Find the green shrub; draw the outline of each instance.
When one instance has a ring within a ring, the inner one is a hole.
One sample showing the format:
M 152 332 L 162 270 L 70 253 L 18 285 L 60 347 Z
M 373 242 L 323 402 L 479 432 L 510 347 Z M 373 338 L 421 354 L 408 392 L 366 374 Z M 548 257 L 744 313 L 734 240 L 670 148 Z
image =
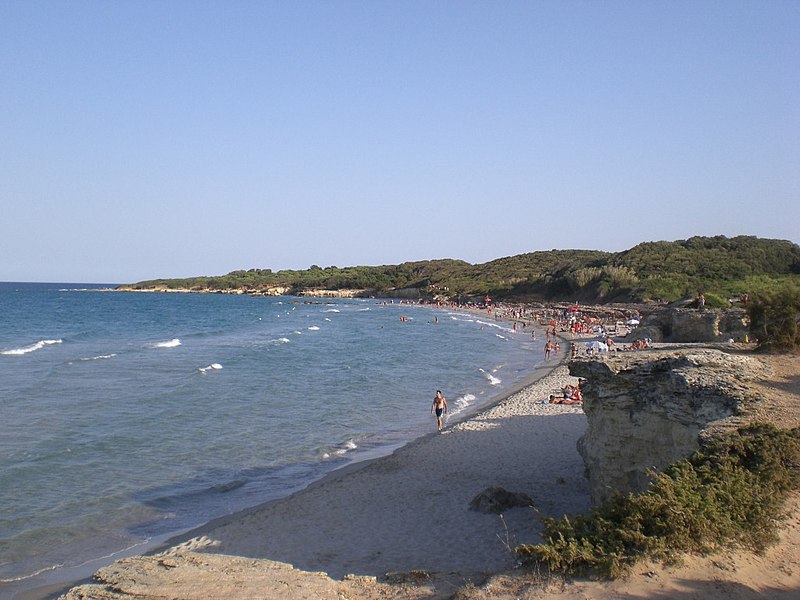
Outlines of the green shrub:
M 800 488 L 800 428 L 786 431 L 767 425 L 753 425 L 709 444 L 689 458 L 681 461 L 655 475 L 647 491 L 639 494 L 622 495 L 594 509 L 586 516 L 544 520 L 544 544 L 517 546 L 516 551 L 522 562 L 545 562 L 551 570 L 571 573 L 591 572 L 614 579 L 641 558 L 664 560 L 684 552 L 710 553 L 727 545 L 738 544 L 760 552 L 776 539 L 776 522 L 788 492 Z
M 716 294 L 708 292 L 704 294 L 705 298 L 705 308 L 728 308 L 732 305 L 729 301 Z
M 762 291 L 754 295 L 748 305 L 748 315 L 750 319 L 750 331 L 752 336 L 759 341 L 759 347 L 765 350 L 774 351 L 791 351 L 800 348 L 800 286 L 791 282 L 787 282 L 770 290 Z

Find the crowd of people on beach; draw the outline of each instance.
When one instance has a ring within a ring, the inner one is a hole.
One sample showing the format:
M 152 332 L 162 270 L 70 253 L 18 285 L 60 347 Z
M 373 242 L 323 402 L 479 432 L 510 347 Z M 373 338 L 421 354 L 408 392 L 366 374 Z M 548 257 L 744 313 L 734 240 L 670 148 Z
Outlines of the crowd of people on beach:
M 493 303 L 488 296 L 484 302 L 437 301 L 433 302 L 437 307 L 449 309 L 479 311 L 496 321 L 510 321 L 513 334 L 530 331 L 531 341 L 537 341 L 537 331 L 544 327 L 545 341 L 543 348 L 545 361 L 559 357 L 561 350 L 560 342 L 566 336 L 574 338 L 569 345 L 569 358 L 576 359 L 582 354 L 590 355 L 608 352 L 646 349 L 650 347 L 650 339 L 636 340 L 624 347 L 616 343 L 611 335 L 624 335 L 630 328 L 629 323 L 638 324 L 638 312 L 605 311 L 597 307 L 579 307 L 577 303 L 573 305 L 552 305 Z M 543 403 L 582 406 L 583 398 L 580 385 L 567 385 L 558 393 L 550 395 Z M 438 389 L 431 405 L 431 414 L 435 414 L 438 432 L 442 432 L 443 417 L 447 412 L 447 401 Z

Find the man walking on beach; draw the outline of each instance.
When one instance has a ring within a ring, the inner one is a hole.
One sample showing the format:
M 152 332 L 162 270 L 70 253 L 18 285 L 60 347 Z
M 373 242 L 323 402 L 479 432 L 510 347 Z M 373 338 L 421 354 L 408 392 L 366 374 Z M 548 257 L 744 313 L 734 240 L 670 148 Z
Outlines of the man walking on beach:
M 447 402 L 440 390 L 437 390 L 431 407 L 431 414 L 435 412 L 437 419 L 438 431 L 442 432 L 442 413 L 448 413 Z

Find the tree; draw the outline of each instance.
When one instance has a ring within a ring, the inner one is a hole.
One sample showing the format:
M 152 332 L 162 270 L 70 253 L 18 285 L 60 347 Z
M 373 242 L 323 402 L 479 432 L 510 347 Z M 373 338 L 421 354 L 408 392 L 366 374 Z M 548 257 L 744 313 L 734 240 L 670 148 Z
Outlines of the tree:
M 748 313 L 750 320 L 750 332 L 759 342 L 759 348 L 769 351 L 792 351 L 800 349 L 800 286 L 792 282 L 788 282 L 772 290 L 762 291 L 755 295 L 748 304 Z

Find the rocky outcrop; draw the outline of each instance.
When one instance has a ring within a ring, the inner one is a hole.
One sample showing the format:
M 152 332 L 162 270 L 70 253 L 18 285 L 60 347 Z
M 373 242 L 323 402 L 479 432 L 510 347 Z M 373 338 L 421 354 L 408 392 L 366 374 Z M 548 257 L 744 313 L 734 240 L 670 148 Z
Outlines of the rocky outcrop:
M 220 598 L 231 600 L 249 600 L 255 598 L 279 598 L 286 600 L 361 598 L 365 599 L 396 597 L 393 586 L 377 582 L 375 577 L 347 575 L 341 581 L 333 580 L 324 573 L 298 570 L 287 564 L 269 560 L 193 552 L 180 552 L 126 558 L 100 570 L 94 575 L 93 582 L 73 588 L 59 598 L 63 600 L 104 600 L 181 598 L 185 599 Z M 430 596 L 410 588 L 407 597 L 412 599 Z
M 627 337 L 632 340 L 648 338 L 657 342 L 724 342 L 729 340 L 742 341 L 748 333 L 745 309 L 713 309 L 665 308 L 651 313 L 642 319 L 638 328 Z
M 510 508 L 521 507 L 530 507 L 534 505 L 533 500 L 526 494 L 519 492 L 511 492 L 501 487 L 490 487 L 485 490 L 473 498 L 469 505 L 470 510 L 490 514 L 501 514 Z
M 584 408 L 588 421 L 587 431 L 578 443 L 586 468 L 594 503 L 602 502 L 617 493 L 644 490 L 649 482 L 648 471 L 661 469 L 691 454 L 699 448 L 701 439 L 738 425 L 759 398 L 748 383 L 769 376 L 769 369 L 755 357 L 728 354 L 713 348 L 665 352 L 632 352 L 572 361 L 569 366 L 571 375 L 586 379 L 581 385 L 584 397 Z

